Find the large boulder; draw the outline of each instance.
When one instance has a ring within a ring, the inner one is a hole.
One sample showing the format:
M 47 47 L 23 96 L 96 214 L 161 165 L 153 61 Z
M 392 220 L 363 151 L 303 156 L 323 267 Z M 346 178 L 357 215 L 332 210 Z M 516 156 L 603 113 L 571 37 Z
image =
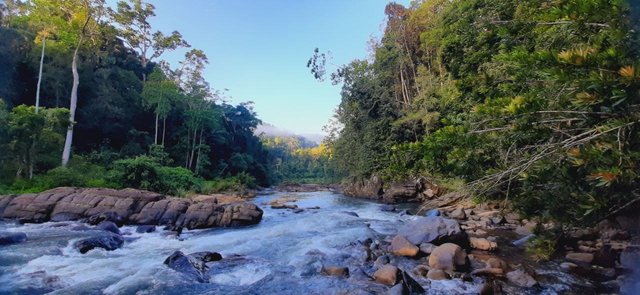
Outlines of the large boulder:
M 457 221 L 437 216 L 430 216 L 428 217 L 418 217 L 401 227 L 398 231 L 398 235 L 404 236 L 411 244 L 418 245 L 424 243 L 431 243 L 435 245 L 439 245 L 444 243 L 451 242 L 460 244 L 464 246 L 468 243 L 466 233 L 462 231 Z
M 184 214 L 179 226 L 189 229 L 198 229 L 214 227 L 220 227 L 239 226 L 255 224 L 261 220 L 263 212 L 259 207 L 254 204 L 245 202 L 222 205 L 211 203 L 196 203 L 191 205 Z
M 116 224 L 110 221 L 103 221 L 96 226 L 96 229 L 102 230 L 106 231 L 111 232 L 118 235 L 120 234 L 120 231 Z
M 168 257 L 164 262 L 165 265 L 176 271 L 180 273 L 187 278 L 193 280 L 203 283 L 208 282 L 210 278 L 207 272 L 208 268 L 205 262 L 189 255 L 186 255 L 180 251 L 176 251 Z
M 404 237 L 400 235 L 396 235 L 393 239 L 389 248 L 389 251 L 395 255 L 400 256 L 405 256 L 412 257 L 417 255 L 420 249 L 415 245 L 411 243 Z
M 387 203 L 393 203 L 406 202 L 417 201 L 416 197 L 417 198 L 419 191 L 418 183 L 411 181 L 404 182 L 399 182 L 390 184 L 389 188 L 384 189 L 384 193 L 382 197 L 383 201 Z
M 124 243 L 124 239 L 119 235 L 110 232 L 106 232 L 98 236 L 87 238 L 77 241 L 73 246 L 78 249 L 80 253 L 84 254 L 89 251 L 96 248 L 100 248 L 104 249 L 108 251 L 112 251 L 117 249 L 121 247 Z
M 428 260 L 429 266 L 433 269 L 438 269 L 448 271 L 454 271 L 466 265 L 467 256 L 460 246 L 452 243 L 445 243 L 435 248 L 430 255 Z
M 348 182 L 342 185 L 342 189 L 344 194 L 348 196 L 355 197 L 367 198 L 376 199 L 380 199 L 383 193 L 383 180 L 375 175 L 367 179 L 355 179 Z
M 17 233 L 0 233 L 0 246 L 7 245 L 15 244 L 24 242 L 27 240 L 27 236 L 25 233 L 19 232 Z

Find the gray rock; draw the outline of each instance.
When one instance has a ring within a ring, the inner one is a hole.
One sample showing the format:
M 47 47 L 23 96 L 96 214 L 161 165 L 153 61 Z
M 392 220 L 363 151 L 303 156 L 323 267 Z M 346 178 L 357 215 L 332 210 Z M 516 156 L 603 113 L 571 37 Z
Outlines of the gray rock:
M 116 234 L 120 235 L 121 234 L 116 224 L 110 221 L 103 221 L 97 225 L 96 228 L 97 229 L 107 231 Z
M 27 236 L 25 233 L 19 232 L 17 233 L 0 233 L 0 246 L 16 244 L 24 242 L 27 240 Z
M 124 239 L 120 235 L 114 234 L 110 232 L 106 232 L 106 233 L 99 236 L 87 238 L 76 242 L 73 246 L 76 248 L 83 254 L 91 250 L 96 248 L 100 248 L 104 249 L 108 251 L 112 251 L 117 249 L 121 247 L 124 243 Z
M 507 273 L 506 276 L 509 281 L 521 287 L 524 287 L 529 288 L 535 286 L 537 283 L 535 279 L 525 272 L 521 270 L 516 270 Z
M 156 230 L 156 226 L 152 225 L 141 225 L 137 227 L 136 230 L 137 233 L 148 233 L 155 232 Z
M 468 243 L 466 233 L 462 231 L 457 221 L 440 217 L 418 217 L 418 218 L 407 223 L 398 230 L 398 234 L 403 236 L 410 242 L 415 245 L 418 245 L 424 243 L 431 243 L 437 245 L 449 242 L 460 243 L 458 244 L 465 245 Z
M 204 262 L 193 257 L 186 255 L 180 251 L 176 251 L 167 258 L 164 262 L 165 265 L 176 271 L 180 273 L 187 278 L 199 282 L 204 283 L 209 281 L 210 277 L 206 272 L 208 268 Z

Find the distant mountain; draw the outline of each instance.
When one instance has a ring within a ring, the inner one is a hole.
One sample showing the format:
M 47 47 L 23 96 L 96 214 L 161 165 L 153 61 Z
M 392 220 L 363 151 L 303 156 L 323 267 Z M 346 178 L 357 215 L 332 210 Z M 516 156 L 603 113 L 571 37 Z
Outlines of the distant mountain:
M 297 134 L 289 130 L 277 127 L 268 123 L 264 123 L 259 125 L 254 132 L 257 136 L 261 135 L 271 137 L 295 137 L 300 139 L 304 143 L 305 147 L 310 147 L 319 145 L 323 141 L 324 136 L 320 134 Z

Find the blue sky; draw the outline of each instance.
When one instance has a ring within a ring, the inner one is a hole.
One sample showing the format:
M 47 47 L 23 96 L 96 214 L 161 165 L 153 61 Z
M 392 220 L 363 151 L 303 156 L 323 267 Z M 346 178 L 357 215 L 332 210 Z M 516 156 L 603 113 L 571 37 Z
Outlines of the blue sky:
M 321 83 L 315 80 L 305 66 L 315 47 L 332 52 L 334 64 L 344 64 L 355 58 L 367 58 L 367 42 L 371 35 L 380 36 L 384 20 L 384 10 L 387 0 L 193 0 L 185 1 L 159 0 L 151 1 L 156 7 L 156 16 L 150 21 L 154 27 L 166 33 L 177 29 L 193 47 L 204 50 L 211 62 L 204 74 L 214 89 L 228 89 L 233 103 L 251 100 L 255 102 L 255 110 L 263 121 L 299 134 L 318 134 L 331 116 L 340 99 L 340 88 L 327 81 Z M 182 58 L 184 51 L 166 53 L 161 57 L 175 65 Z M 410 0 L 398 1 L 406 5 Z

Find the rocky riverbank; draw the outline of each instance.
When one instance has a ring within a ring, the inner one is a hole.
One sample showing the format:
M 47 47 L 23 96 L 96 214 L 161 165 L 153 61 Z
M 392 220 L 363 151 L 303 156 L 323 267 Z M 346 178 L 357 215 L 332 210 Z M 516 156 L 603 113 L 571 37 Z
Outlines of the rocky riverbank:
M 251 203 L 242 201 L 219 204 L 217 198 L 208 198 L 190 199 L 169 197 L 153 192 L 131 189 L 116 190 L 112 189 L 88 188 L 76 188 L 62 187 L 40 193 L 19 195 L 0 196 L 0 218 L 18 220 L 24 223 L 40 223 L 50 221 L 86 220 L 90 223 L 97 223 L 104 220 L 111 221 L 119 225 L 125 224 L 140 225 L 163 225 L 175 228 L 198 229 L 205 228 L 249 225 L 258 223 L 262 217 L 262 210 L 257 206 Z

